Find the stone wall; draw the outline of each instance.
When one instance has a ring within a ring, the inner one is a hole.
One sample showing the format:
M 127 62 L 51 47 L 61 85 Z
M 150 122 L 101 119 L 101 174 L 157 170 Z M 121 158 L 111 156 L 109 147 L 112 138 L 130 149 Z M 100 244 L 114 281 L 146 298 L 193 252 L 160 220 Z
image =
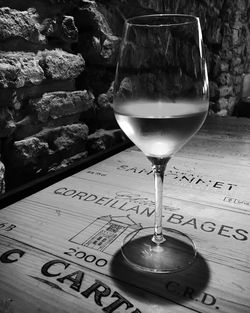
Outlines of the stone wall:
M 124 140 L 124 136 L 115 122 L 111 107 L 112 97 L 112 86 L 124 19 L 136 15 L 164 12 L 192 14 L 200 17 L 207 55 L 210 85 L 210 113 L 222 116 L 233 115 L 240 94 L 242 75 L 249 67 L 249 38 L 248 17 L 250 5 L 248 0 L 133 0 L 25 0 L 0 0 L 0 151 L 1 155 L 0 172 L 0 192 L 4 190 L 3 175 L 5 167 L 6 186 L 7 190 L 39 176 L 66 166 Z
M 105 18 L 99 10 L 95 2 L 89 1 L 58 1 L 48 0 L 22 1 L 6 1 L 0 0 L 0 151 L 1 155 L 0 170 L 0 192 L 4 192 L 4 182 L 3 177 L 5 171 L 6 190 L 16 187 L 42 175 L 69 165 L 123 141 L 125 137 L 116 124 L 110 104 L 112 100 L 112 83 L 115 64 L 115 51 L 118 47 L 118 38 L 114 36 Z

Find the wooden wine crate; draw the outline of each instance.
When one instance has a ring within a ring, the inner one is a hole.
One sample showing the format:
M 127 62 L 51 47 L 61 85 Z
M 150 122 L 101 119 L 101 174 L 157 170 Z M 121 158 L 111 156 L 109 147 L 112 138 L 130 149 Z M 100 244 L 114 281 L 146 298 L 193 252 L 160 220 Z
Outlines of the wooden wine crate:
M 155 274 L 138 271 L 129 266 L 121 256 L 120 248 L 124 236 L 133 229 L 153 225 L 154 203 L 153 177 L 149 162 L 135 147 L 130 148 L 71 176 L 1 210 L 0 215 L 0 312 L 135 312 L 157 312 L 172 313 L 197 312 L 250 313 L 250 196 L 249 192 L 250 172 L 250 121 L 245 119 L 224 118 L 209 118 L 199 133 L 169 161 L 166 173 L 164 191 L 163 225 L 177 229 L 189 235 L 195 241 L 198 251 L 197 261 L 189 268 L 181 272 L 172 274 Z

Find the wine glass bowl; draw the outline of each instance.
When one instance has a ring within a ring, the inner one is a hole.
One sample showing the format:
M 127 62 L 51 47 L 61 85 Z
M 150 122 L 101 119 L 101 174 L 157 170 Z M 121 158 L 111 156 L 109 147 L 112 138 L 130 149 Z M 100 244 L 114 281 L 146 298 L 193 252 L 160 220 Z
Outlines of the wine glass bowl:
M 134 232 L 126 237 L 122 249 L 122 253 L 127 261 L 138 268 L 148 271 L 159 272 L 172 272 L 185 268 L 194 261 L 196 254 L 196 248 L 192 240 L 185 234 L 176 230 L 162 227 L 162 196 L 164 172 L 169 160 L 200 128 L 206 117 L 208 109 L 208 79 L 199 18 L 189 15 L 156 14 L 135 17 L 126 20 L 120 50 L 115 77 L 113 109 L 118 123 L 121 128 L 131 140 L 146 156 L 152 164 L 155 182 L 155 218 L 154 227 Z

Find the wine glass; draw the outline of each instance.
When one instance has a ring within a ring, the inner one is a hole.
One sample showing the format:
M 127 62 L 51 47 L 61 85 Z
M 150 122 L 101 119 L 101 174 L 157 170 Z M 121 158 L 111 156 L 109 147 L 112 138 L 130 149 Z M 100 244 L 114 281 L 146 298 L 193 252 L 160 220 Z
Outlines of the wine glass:
M 118 62 L 115 75 L 113 107 L 116 119 L 120 127 L 131 140 L 146 156 L 152 164 L 155 186 L 155 218 L 153 227 L 147 227 L 132 232 L 125 238 L 121 249 L 124 257 L 132 265 L 139 269 L 152 272 L 168 273 L 182 270 L 194 262 L 197 252 L 194 242 L 185 234 L 177 230 L 168 228 L 162 226 L 162 198 L 164 173 L 169 160 L 199 129 L 205 120 L 209 106 L 208 93 L 208 79 L 199 18 L 191 15 L 171 14 L 156 14 L 133 17 L 125 21 Z

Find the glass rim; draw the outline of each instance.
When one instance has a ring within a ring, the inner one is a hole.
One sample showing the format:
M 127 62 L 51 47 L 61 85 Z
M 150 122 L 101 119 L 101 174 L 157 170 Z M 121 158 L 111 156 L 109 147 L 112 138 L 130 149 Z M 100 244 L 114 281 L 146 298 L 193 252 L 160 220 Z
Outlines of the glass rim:
M 125 20 L 126 24 L 130 26 L 143 27 L 161 27 L 178 26 L 182 26 L 190 24 L 199 22 L 199 17 L 193 15 L 185 14 L 170 14 L 160 13 L 158 14 L 142 15 L 131 17 Z M 172 18 L 170 17 L 174 17 L 185 18 L 190 19 L 190 21 L 186 21 L 174 23 L 173 22 L 165 23 L 140 23 L 140 20 L 146 19 L 146 18 L 150 19 L 150 18 L 154 19 L 159 18 L 168 18 L 166 17 Z

